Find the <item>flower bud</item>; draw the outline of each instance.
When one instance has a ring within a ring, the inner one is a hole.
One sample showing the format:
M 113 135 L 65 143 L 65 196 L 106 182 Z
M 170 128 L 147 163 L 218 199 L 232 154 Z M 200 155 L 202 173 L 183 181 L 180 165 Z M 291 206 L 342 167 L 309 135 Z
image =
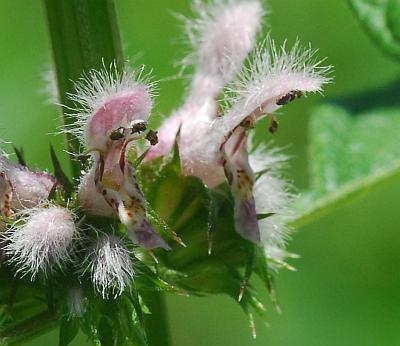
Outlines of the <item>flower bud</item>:
M 0 172 L 2 172 L 2 177 L 1 177 L 3 188 L 1 192 L 3 193 L 0 200 L 3 200 L 2 204 L 4 205 L 6 199 L 11 203 L 6 203 L 8 207 L 17 211 L 26 208 L 31 208 L 47 200 L 49 194 L 56 182 L 55 178 L 46 172 L 34 171 L 30 171 L 25 167 L 11 161 L 3 154 L 0 155 Z M 4 185 L 11 186 L 12 194 L 6 191 Z
M 88 268 L 90 272 L 95 289 L 102 294 L 103 298 L 107 298 L 110 293 L 115 298 L 132 285 L 134 273 L 133 266 L 128 249 L 125 246 L 119 237 L 112 235 L 103 235 L 95 241 L 92 251 L 86 259 L 89 263 Z
M 33 279 L 40 272 L 44 273 L 57 267 L 61 268 L 65 262 L 70 261 L 71 244 L 77 232 L 71 212 L 67 209 L 55 206 L 39 207 L 24 210 L 24 215 L 14 223 L 13 227 L 5 234 L 8 242 L 5 248 L 6 254 L 10 257 L 10 261 L 15 264 L 17 271 L 25 274 L 30 273 Z
M 85 311 L 84 298 L 83 294 L 83 290 L 81 286 L 75 285 L 77 286 L 72 286 L 67 289 L 67 303 L 68 307 L 69 317 L 82 317 Z

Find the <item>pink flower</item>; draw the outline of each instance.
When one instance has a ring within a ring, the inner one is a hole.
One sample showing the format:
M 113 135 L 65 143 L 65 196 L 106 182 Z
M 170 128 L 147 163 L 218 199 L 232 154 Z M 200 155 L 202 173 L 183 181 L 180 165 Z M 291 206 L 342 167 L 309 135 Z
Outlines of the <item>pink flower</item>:
M 5 154 L 0 154 L 0 211 L 2 216 L 9 216 L 14 211 L 18 211 L 27 208 L 33 207 L 47 200 L 50 193 L 56 183 L 56 179 L 46 172 L 32 171 L 25 167 L 9 160 Z
M 320 61 L 314 59 L 315 51 L 309 48 L 302 51 L 297 42 L 289 52 L 284 45 L 278 50 L 272 40 L 268 38 L 255 49 L 247 64 L 242 66 L 244 59 L 255 44 L 255 34 L 258 30 L 262 11 L 259 1 L 233 1 L 212 2 L 209 6 L 196 2 L 198 18 L 187 24 L 194 30 L 189 30 L 189 39 L 193 44 L 194 52 L 189 60 L 196 66 L 186 103 L 161 125 L 159 144 L 148 151 L 147 160 L 170 152 L 179 130 L 178 144 L 183 174 L 199 177 L 207 187 L 212 189 L 224 182 L 228 181 L 235 202 L 234 209 L 236 231 L 248 240 L 258 243 L 261 239 L 256 212 L 257 208 L 253 195 L 254 176 L 248 161 L 247 140 L 249 130 L 256 125 L 258 120 L 271 114 L 284 105 L 309 92 L 321 92 L 322 86 L 331 80 L 325 76 L 331 67 L 320 67 Z M 222 92 L 224 108 L 216 101 Z
M 140 81 L 140 74 L 135 76 L 127 71 L 120 74 L 113 70 L 109 72 L 92 72 L 88 79 L 77 85 L 77 94 L 72 97 L 75 101 L 80 103 L 84 110 L 75 114 L 79 127 L 67 130 L 79 136 L 87 152 L 91 154 L 93 165 L 87 174 L 82 178 L 79 189 L 80 206 L 88 212 L 104 216 L 117 215 L 122 223 L 127 227 L 128 234 L 134 242 L 148 249 L 159 247 L 170 248 L 167 244 L 154 230 L 147 220 L 146 215 L 147 203 L 136 179 L 133 166 L 127 159 L 127 151 L 136 149 L 134 142 L 140 139 L 148 138 L 151 143 L 154 138 L 154 133 L 147 130 L 147 122 L 152 107 L 151 84 Z M 149 133 L 153 135 L 153 139 L 149 138 Z
M 171 149 L 180 126 L 184 123 L 189 123 L 194 117 L 199 121 L 209 122 L 218 111 L 215 100 L 225 85 L 234 78 L 240 68 L 243 61 L 254 46 L 257 32 L 261 25 L 261 19 L 264 13 L 261 4 L 258 0 L 245 1 L 241 0 L 225 0 L 221 1 L 212 1 L 207 5 L 200 1 L 194 1 L 195 19 L 183 18 L 186 29 L 188 40 L 193 52 L 183 60 L 183 65 L 195 65 L 195 71 L 187 99 L 183 107 L 174 113 L 162 126 L 159 133 L 159 143 L 150 149 L 146 159 L 150 159 L 167 154 Z

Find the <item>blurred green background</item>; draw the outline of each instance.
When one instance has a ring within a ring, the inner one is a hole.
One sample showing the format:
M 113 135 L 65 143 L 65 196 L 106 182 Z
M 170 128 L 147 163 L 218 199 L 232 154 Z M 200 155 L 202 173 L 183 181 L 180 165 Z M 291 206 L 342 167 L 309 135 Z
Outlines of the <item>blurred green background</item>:
M 191 298 L 168 296 L 168 305 L 174 345 L 210 346 L 229 345 L 400 345 L 400 339 L 400 218 L 399 207 L 400 183 L 385 186 L 350 204 L 344 206 L 333 214 L 297 231 L 288 249 L 302 255 L 294 264 L 298 272 L 280 272 L 277 284 L 277 291 L 283 312 L 280 316 L 270 307 L 269 314 L 269 329 L 258 320 L 258 338 L 252 341 L 245 316 L 237 305 L 227 297 Z M 31 165 L 40 168 L 50 167 L 48 151 L 50 141 L 61 152 L 63 138 L 51 135 L 59 124 L 58 109 L 50 105 L 44 92 L 43 76 L 49 68 L 50 56 L 46 25 L 40 0 L 1 0 L 0 5 L 0 138 L 23 146 Z M 269 0 L 266 4 L 270 10 L 264 33 L 269 31 L 279 44 L 287 39 L 291 44 L 298 36 L 304 44 L 311 42 L 335 69 L 335 81 L 325 89 L 325 98 L 337 98 L 381 87 L 399 78 L 400 66 L 383 55 L 365 36 L 345 0 Z M 189 13 L 190 2 L 181 0 L 116 0 L 126 54 L 135 64 L 145 63 L 160 82 L 154 118 L 157 122 L 182 102 L 185 81 L 168 79 L 179 70 L 173 66 L 183 55 L 181 30 L 172 12 Z M 294 157 L 288 174 L 300 191 L 307 187 L 307 129 L 308 115 L 315 102 L 324 102 L 320 96 L 311 96 L 292 104 L 285 109 L 280 128 L 274 139 L 278 145 L 288 146 L 287 152 Z M 56 331 L 28 345 L 57 345 Z M 85 337 L 81 336 L 72 345 L 85 345 Z M 265 128 L 257 131 L 270 140 Z

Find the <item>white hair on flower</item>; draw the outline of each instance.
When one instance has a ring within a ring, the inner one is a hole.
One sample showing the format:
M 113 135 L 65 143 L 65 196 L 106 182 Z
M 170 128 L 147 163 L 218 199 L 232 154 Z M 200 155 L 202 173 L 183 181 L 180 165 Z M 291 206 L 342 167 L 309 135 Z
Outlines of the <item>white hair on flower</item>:
M 261 21 L 264 11 L 259 0 L 225 0 L 219 1 L 213 0 L 208 3 L 201 1 L 195 1 L 193 7 L 194 19 L 182 17 L 185 25 L 187 35 L 191 48 L 191 53 L 182 61 L 183 67 L 194 65 L 194 73 L 185 104 L 166 119 L 159 132 L 159 143 L 150 149 L 146 158 L 150 159 L 167 154 L 171 150 L 180 126 L 184 139 L 186 130 L 193 132 L 188 123 L 193 123 L 194 128 L 198 121 L 205 123 L 209 122 L 215 117 L 218 110 L 215 100 L 221 92 L 226 83 L 232 80 L 240 69 L 246 56 L 253 49 L 256 42 L 256 35 L 261 26 Z
M 316 51 L 310 48 L 302 50 L 298 42 L 288 53 L 283 45 L 280 50 L 276 48 L 272 40 L 268 39 L 257 48 L 247 64 L 243 69 L 236 80 L 231 83 L 226 89 L 225 110 L 220 116 L 214 115 L 214 119 L 209 120 L 205 117 L 190 119 L 182 125 L 182 130 L 180 134 L 180 151 L 184 172 L 189 175 L 194 175 L 202 179 L 207 186 L 214 187 L 223 181 L 223 171 L 220 163 L 220 148 L 222 143 L 226 142 L 243 121 L 248 120 L 253 124 L 260 118 L 273 112 L 285 104 L 308 92 L 320 92 L 323 85 L 331 80 L 326 75 L 332 68 L 320 66 L 321 62 L 314 59 Z M 190 128 L 190 131 L 183 131 L 186 127 Z
M 7 256 L 10 257 L 10 262 L 15 263 L 17 268 L 17 273 L 21 273 L 24 275 L 30 274 L 33 280 L 39 272 L 44 274 L 57 268 L 62 269 L 64 264 L 71 260 L 72 246 L 73 239 L 77 237 L 77 231 L 74 221 L 74 216 L 68 209 L 52 205 L 42 205 L 42 206 L 29 209 L 25 209 L 19 213 L 17 219 L 5 235 L 6 243 L 4 250 Z
M 66 292 L 68 311 L 68 318 L 82 317 L 85 311 L 83 288 L 81 286 L 76 285 L 74 286 L 68 287 Z
M 194 18 L 183 18 L 187 36 L 192 52 L 183 61 L 183 65 L 193 65 L 196 67 L 195 82 L 197 77 L 201 76 L 201 80 L 206 76 L 210 77 L 215 84 L 213 89 L 217 91 L 233 78 L 247 55 L 253 48 L 255 44 L 256 35 L 261 25 L 261 17 L 265 13 L 259 0 L 226 0 L 218 1 L 214 0 L 207 2 L 196 0 L 193 5 Z M 207 92 L 206 88 L 202 91 Z
M 290 50 L 286 50 L 286 42 L 278 49 L 271 38 L 267 37 L 255 50 L 239 74 L 237 79 L 226 88 L 226 101 L 231 107 L 222 119 L 228 131 L 236 126 L 247 117 L 252 115 L 257 117 L 271 113 L 298 97 L 308 92 L 321 92 L 323 86 L 332 80 L 328 75 L 333 68 L 329 66 L 321 66 L 323 61 L 316 58 L 317 50 L 310 48 L 302 48 L 298 39 Z
M 111 119 L 114 118 L 116 128 L 106 128 L 107 134 L 121 126 L 129 126 L 133 118 L 147 121 L 151 109 L 153 104 L 152 97 L 155 92 L 155 82 L 152 81 L 149 73 L 145 73 L 144 66 L 136 70 L 132 70 L 126 67 L 120 72 L 115 62 L 107 69 L 105 66 L 101 71 L 92 70 L 78 82 L 75 85 L 75 93 L 69 95 L 70 99 L 77 104 L 78 108 L 70 110 L 74 113 L 69 115 L 73 120 L 71 125 L 65 125 L 62 131 L 71 134 L 78 138 L 87 150 L 98 149 L 90 147 L 97 145 L 101 147 L 103 143 L 103 138 L 98 138 L 100 130 L 96 132 L 95 135 L 88 133 L 88 125 L 91 119 L 101 110 L 105 110 L 108 102 L 120 102 L 120 114 L 113 113 L 103 122 L 103 126 L 113 126 Z
M 277 264 L 284 265 L 284 258 L 289 255 L 285 250 L 286 242 L 290 237 L 291 228 L 287 225 L 289 219 L 293 216 L 293 204 L 295 196 L 293 193 L 293 187 L 282 175 L 282 169 L 286 167 L 288 158 L 279 148 L 272 148 L 268 145 L 260 145 L 249 154 L 249 161 L 255 175 L 254 194 L 256 205 L 257 214 L 272 214 L 272 215 L 259 221 L 261 238 L 267 257 L 271 260 L 268 265 L 273 269 L 277 269 Z
M 118 236 L 105 234 L 100 236 L 95 242 L 92 250 L 86 260 L 89 262 L 87 270 L 91 273 L 93 284 L 96 290 L 101 293 L 104 299 L 110 294 L 111 294 L 115 297 L 119 296 L 124 290 L 132 285 L 133 281 L 134 272 L 129 250 L 126 247 L 121 239 Z

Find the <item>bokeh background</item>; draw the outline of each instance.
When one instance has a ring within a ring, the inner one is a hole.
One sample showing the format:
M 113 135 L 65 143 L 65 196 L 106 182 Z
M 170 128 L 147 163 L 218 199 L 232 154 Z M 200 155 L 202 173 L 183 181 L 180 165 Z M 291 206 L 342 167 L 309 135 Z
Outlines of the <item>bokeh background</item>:
M 381 188 L 341 208 L 334 213 L 297 231 L 288 248 L 302 256 L 294 262 L 297 272 L 281 272 L 277 282 L 277 292 L 283 312 L 280 316 L 270 307 L 268 329 L 258 320 L 258 338 L 252 340 L 245 315 L 230 298 L 223 296 L 192 298 L 168 296 L 169 317 L 175 346 L 266 345 L 276 346 L 295 345 L 400 345 L 400 215 L 399 210 L 400 182 Z M 63 141 L 61 137 L 52 135 L 59 124 L 58 110 L 48 102 L 43 78 L 50 65 L 49 44 L 41 1 L 0 0 L 0 138 L 23 146 L 31 166 L 40 168 L 51 167 L 48 152 L 50 142 L 61 152 Z M 343 97 L 380 88 L 399 78 L 400 65 L 384 56 L 365 35 L 345 0 L 269 0 L 266 4 L 271 13 L 267 17 L 264 33 L 270 32 L 279 44 L 287 39 L 290 45 L 298 36 L 304 44 L 311 42 L 313 47 L 318 47 L 320 57 L 327 57 L 327 63 L 335 67 L 335 80 L 325 91 L 325 99 Z M 126 55 L 136 64 L 144 63 L 152 69 L 155 79 L 160 80 L 154 118 L 157 123 L 183 100 L 185 81 L 172 78 L 179 70 L 174 66 L 184 55 L 181 29 L 173 14 L 177 12 L 190 13 L 190 0 L 116 0 Z M 310 112 L 314 104 L 325 100 L 319 96 L 311 96 L 287 106 L 282 117 L 280 129 L 273 139 L 278 145 L 287 146 L 287 153 L 294 156 L 288 174 L 300 191 L 307 187 L 307 125 Z M 29 345 L 57 345 L 57 331 L 42 337 Z M 86 345 L 85 337 L 81 335 L 72 345 Z M 265 128 L 257 131 L 268 140 L 272 139 Z

